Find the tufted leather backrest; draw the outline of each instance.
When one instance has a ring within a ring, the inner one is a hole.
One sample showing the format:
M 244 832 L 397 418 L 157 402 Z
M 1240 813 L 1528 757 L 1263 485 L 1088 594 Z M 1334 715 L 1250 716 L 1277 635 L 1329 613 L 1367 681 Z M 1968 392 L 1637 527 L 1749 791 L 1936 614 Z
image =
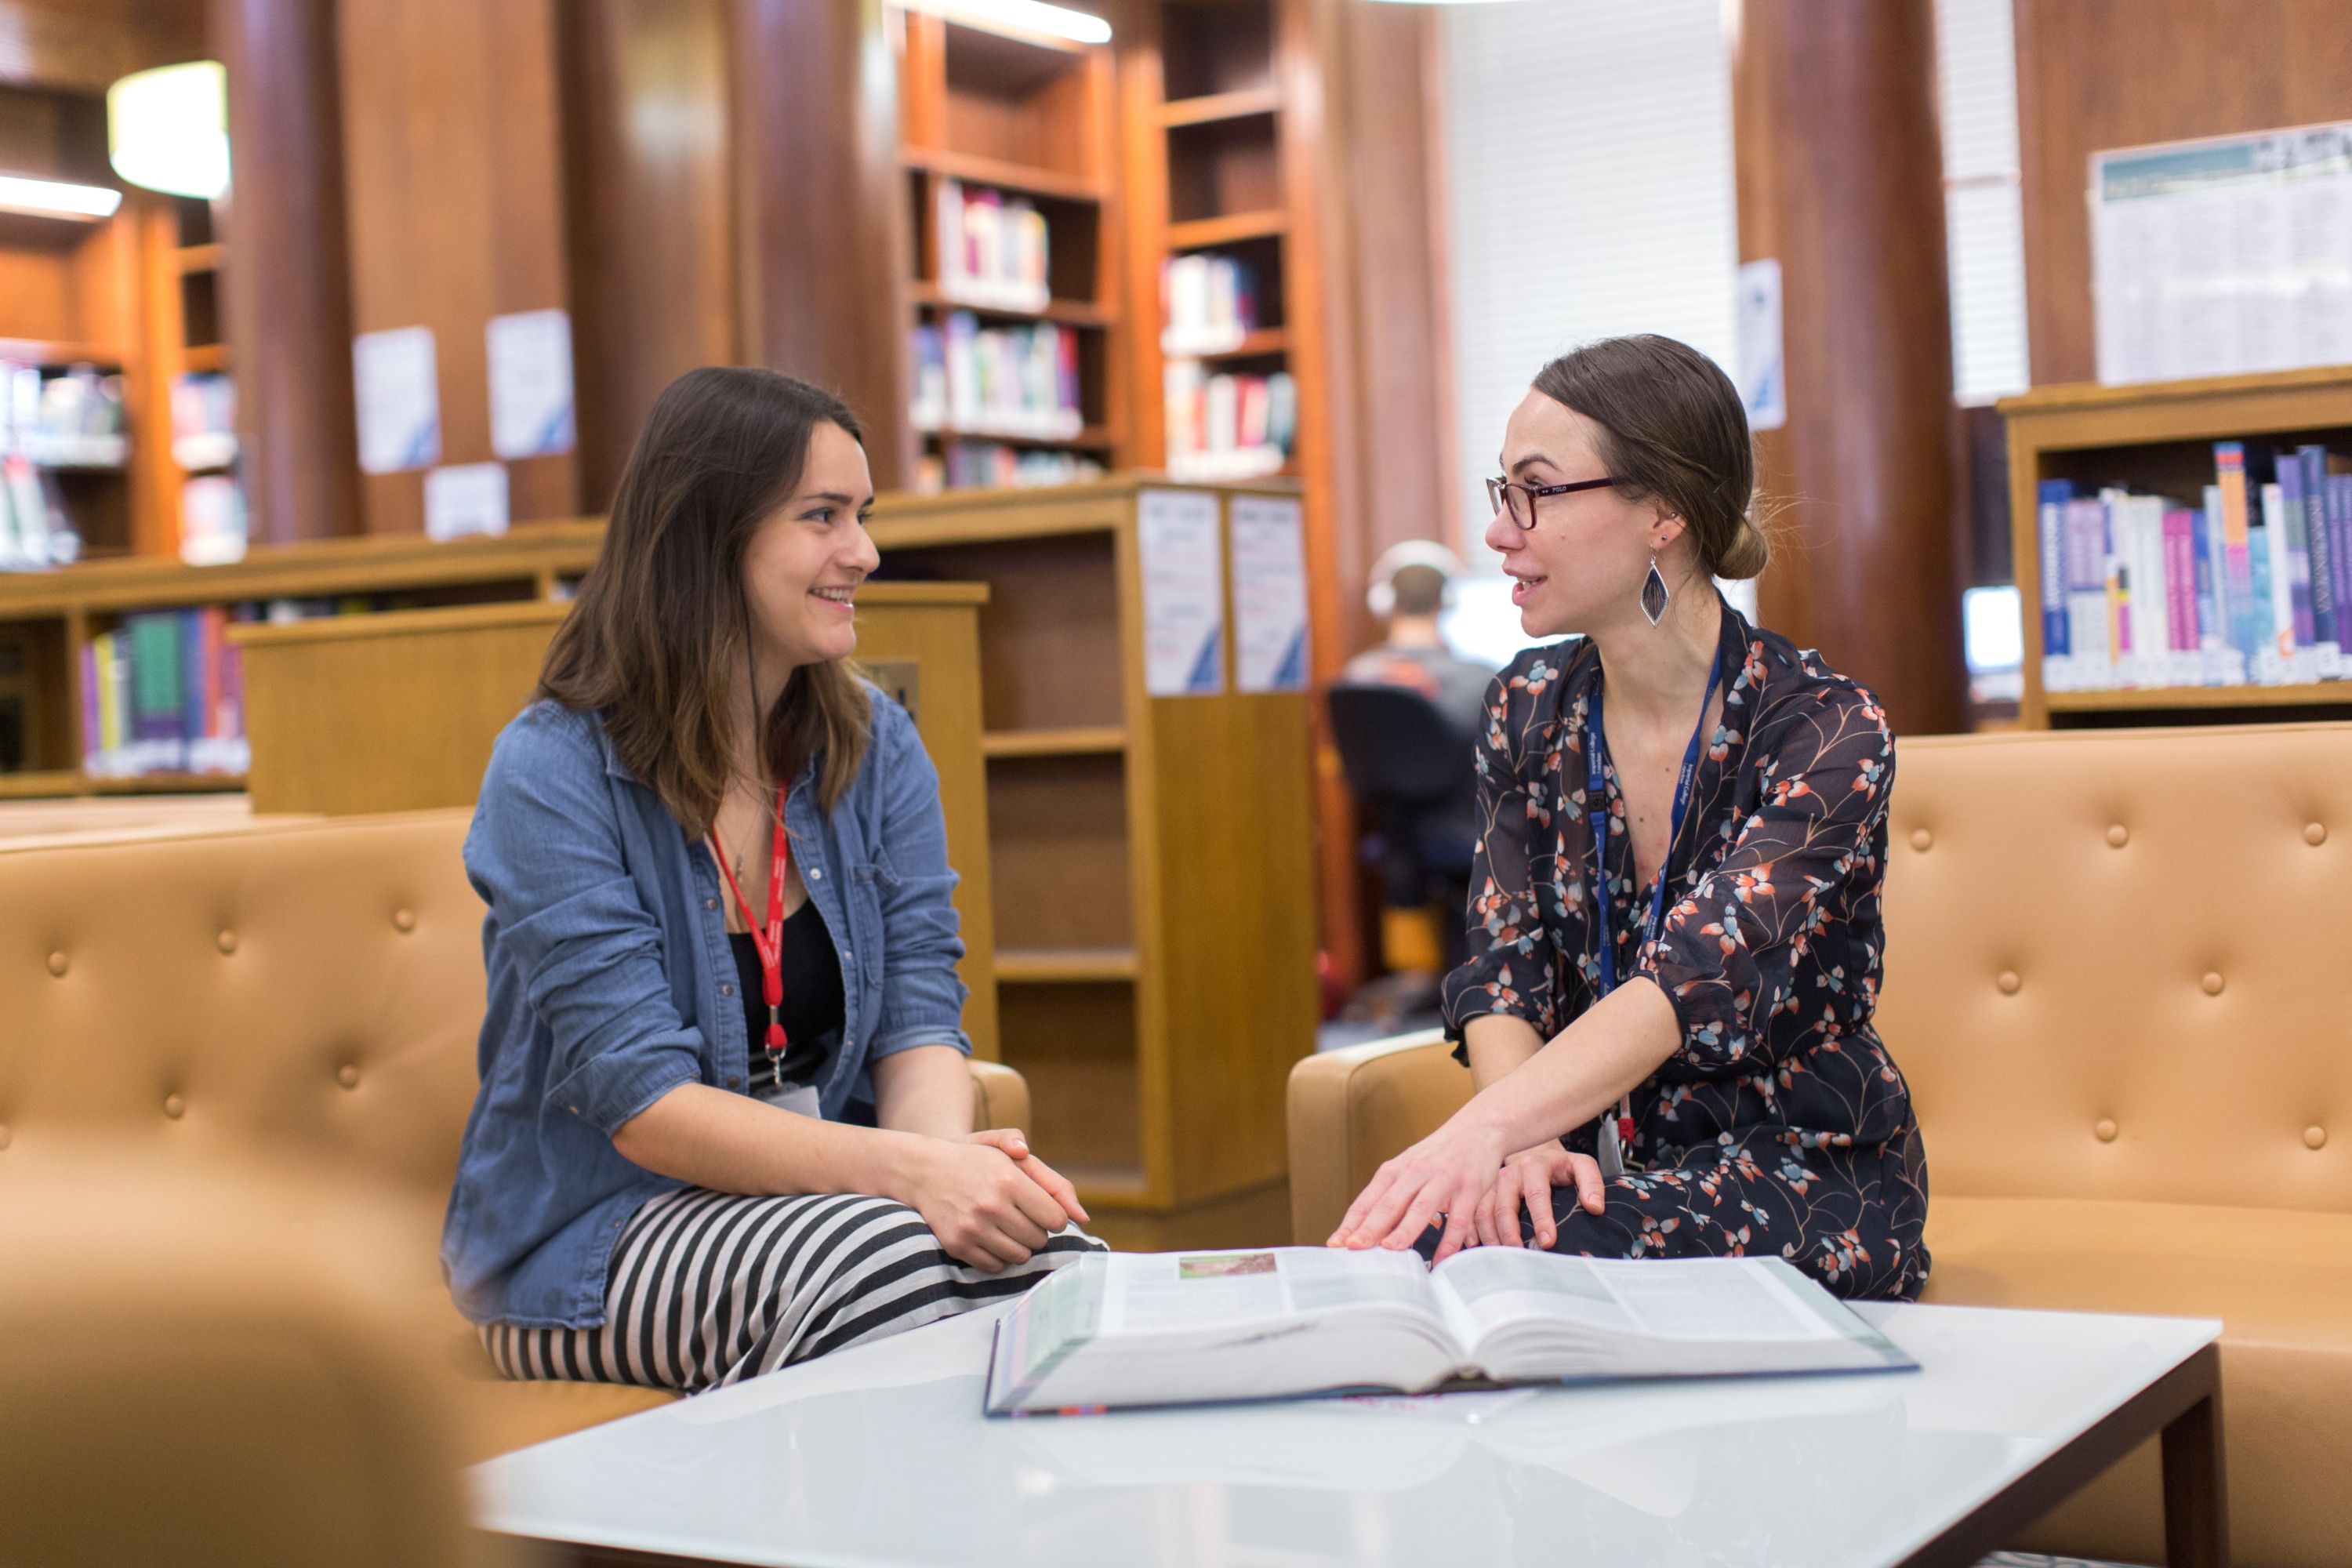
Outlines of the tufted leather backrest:
M 446 1194 L 476 1082 L 474 1054 L 486 992 L 479 944 L 482 907 L 465 878 L 460 851 L 470 812 L 462 810 L 257 826 L 238 833 L 0 853 L 0 1173 L 70 1145 L 73 1131 L 150 1132 L 168 1148 L 229 1152 L 268 1147 L 323 1156 L 438 1197 Z
M 2352 1212 L 2352 723 L 1903 739 L 1893 799 L 1881 1032 L 1915 1090 L 1934 1194 L 2135 1199 Z

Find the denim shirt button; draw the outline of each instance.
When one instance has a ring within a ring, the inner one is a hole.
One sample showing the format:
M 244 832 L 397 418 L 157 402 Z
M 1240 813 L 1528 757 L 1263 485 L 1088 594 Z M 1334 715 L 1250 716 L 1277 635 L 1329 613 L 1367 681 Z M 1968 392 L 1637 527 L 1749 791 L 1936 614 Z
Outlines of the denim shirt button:
M 821 881 L 824 878 L 824 869 L 820 867 L 812 867 L 808 872 L 809 880 Z
M 719 906 L 715 898 L 706 897 L 704 904 L 707 910 L 716 910 Z
M 732 997 L 735 993 L 734 985 L 730 983 L 722 983 L 720 989 L 722 996 Z

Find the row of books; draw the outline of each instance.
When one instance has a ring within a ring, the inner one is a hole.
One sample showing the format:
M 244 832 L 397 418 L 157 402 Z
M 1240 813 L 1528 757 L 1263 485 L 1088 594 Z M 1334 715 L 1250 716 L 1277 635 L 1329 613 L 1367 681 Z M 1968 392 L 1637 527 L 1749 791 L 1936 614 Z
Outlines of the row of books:
M 38 570 L 73 561 L 79 555 L 79 536 L 67 511 L 63 491 L 53 469 L 37 466 L 28 457 L 14 452 L 0 457 L 0 571 Z
M 2068 480 L 2044 480 L 2037 495 L 2045 688 L 2053 691 L 2162 687 L 2298 684 L 2352 677 L 2352 479 L 2320 444 L 2275 449 L 2232 441 L 2215 444 L 2215 482 L 2204 487 L 2200 504 L 2110 488 L 2081 498 Z
M 243 559 L 248 539 L 248 520 L 245 495 L 239 479 L 227 473 L 209 473 L 192 476 L 183 484 L 180 552 L 183 561 L 193 565 L 226 564 Z
M 1049 237 L 1045 218 L 1024 198 L 1007 199 L 993 189 L 967 190 L 961 181 L 945 178 L 939 183 L 936 202 L 940 293 L 948 299 L 1003 309 L 1041 310 L 1051 300 L 1048 278 Z
M 1286 372 L 1269 375 L 1207 374 L 1196 361 L 1171 360 L 1164 370 L 1167 468 L 1171 477 L 1200 481 L 1233 480 L 1277 472 L 1288 462 L 1297 423 L 1296 383 Z
M 1180 357 L 1224 352 L 1236 347 L 1258 322 L 1255 270 L 1232 258 L 1206 253 L 1193 253 L 1169 258 L 1161 267 L 1160 285 L 1163 310 L 1162 350 L 1168 355 Z
M 128 450 L 122 376 L 100 374 L 95 366 L 79 363 L 58 374 L 46 374 L 40 366 L 0 361 L 0 455 L 21 457 L 37 467 L 116 468 L 125 464 Z
M 94 777 L 128 777 L 157 773 L 243 773 L 250 762 L 244 724 L 240 650 L 226 642 L 223 632 L 230 621 L 261 619 L 258 605 L 136 613 L 80 647 L 84 771 Z
M 1069 451 L 1017 447 L 1003 442 L 956 440 L 945 443 L 942 451 L 920 458 L 916 473 L 916 488 L 919 493 L 936 494 L 950 489 L 1049 487 L 1101 478 L 1106 470 L 1098 460 Z
M 919 430 L 946 430 L 1040 439 L 1069 439 L 1082 429 L 1076 333 L 1053 322 L 981 329 L 971 312 L 953 310 L 939 324 L 919 324 L 913 330 L 914 390 L 909 417 Z
M 222 373 L 184 373 L 174 378 L 172 389 L 173 447 L 175 461 L 181 468 L 191 473 L 226 468 L 236 455 L 235 382 Z

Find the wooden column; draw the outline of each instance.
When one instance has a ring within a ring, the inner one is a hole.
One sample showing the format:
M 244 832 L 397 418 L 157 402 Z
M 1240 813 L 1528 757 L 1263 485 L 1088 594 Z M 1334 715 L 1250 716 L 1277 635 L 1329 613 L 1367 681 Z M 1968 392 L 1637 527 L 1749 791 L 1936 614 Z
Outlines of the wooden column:
M 226 236 L 232 261 L 225 270 L 227 339 L 237 384 L 240 459 L 254 542 L 279 543 L 360 532 L 338 78 L 332 0 L 214 0 L 213 45 L 226 68 L 234 185 L 226 207 Z
M 1763 620 L 1878 692 L 1899 732 L 1953 731 L 1963 721 L 1965 684 L 1952 542 L 1951 365 L 1939 142 L 1936 115 L 1932 0 L 1743 0 L 1734 13 L 1733 78 L 1741 259 L 1778 258 L 1782 272 L 1789 423 L 1758 440 L 1764 496 L 1786 506 L 1775 562 L 1759 585 Z
M 590 512 L 604 510 L 646 413 L 667 383 L 698 365 L 732 363 L 740 359 L 730 108 L 728 0 L 569 0 L 557 10 L 580 443 L 581 505 Z
M 910 270 L 906 200 L 897 165 L 898 116 L 896 62 L 883 0 L 732 0 L 741 334 L 747 359 L 832 389 L 848 402 L 866 427 L 867 453 L 877 489 L 901 489 L 913 475 L 906 321 L 898 304 Z
M 340 0 L 339 18 L 353 329 L 363 331 L 423 326 L 433 330 L 441 416 L 440 465 L 492 461 L 486 330 L 493 316 L 568 306 L 551 0 Z M 510 516 L 516 521 L 570 517 L 580 511 L 573 452 L 508 461 Z M 424 528 L 423 470 L 362 476 L 362 491 L 368 532 L 415 532 Z

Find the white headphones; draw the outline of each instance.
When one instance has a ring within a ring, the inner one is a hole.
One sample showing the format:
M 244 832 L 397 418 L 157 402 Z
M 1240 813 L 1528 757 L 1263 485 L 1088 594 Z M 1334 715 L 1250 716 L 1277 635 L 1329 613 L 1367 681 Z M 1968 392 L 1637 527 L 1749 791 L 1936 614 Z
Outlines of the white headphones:
M 1454 601 L 1453 580 L 1464 573 L 1463 563 L 1454 552 L 1435 541 L 1416 539 L 1404 541 L 1391 547 L 1375 563 L 1366 597 L 1367 607 L 1374 616 L 1387 620 L 1395 611 L 1393 579 L 1399 571 L 1409 566 L 1420 566 L 1437 571 L 1448 580 L 1443 602 L 1449 608 Z

